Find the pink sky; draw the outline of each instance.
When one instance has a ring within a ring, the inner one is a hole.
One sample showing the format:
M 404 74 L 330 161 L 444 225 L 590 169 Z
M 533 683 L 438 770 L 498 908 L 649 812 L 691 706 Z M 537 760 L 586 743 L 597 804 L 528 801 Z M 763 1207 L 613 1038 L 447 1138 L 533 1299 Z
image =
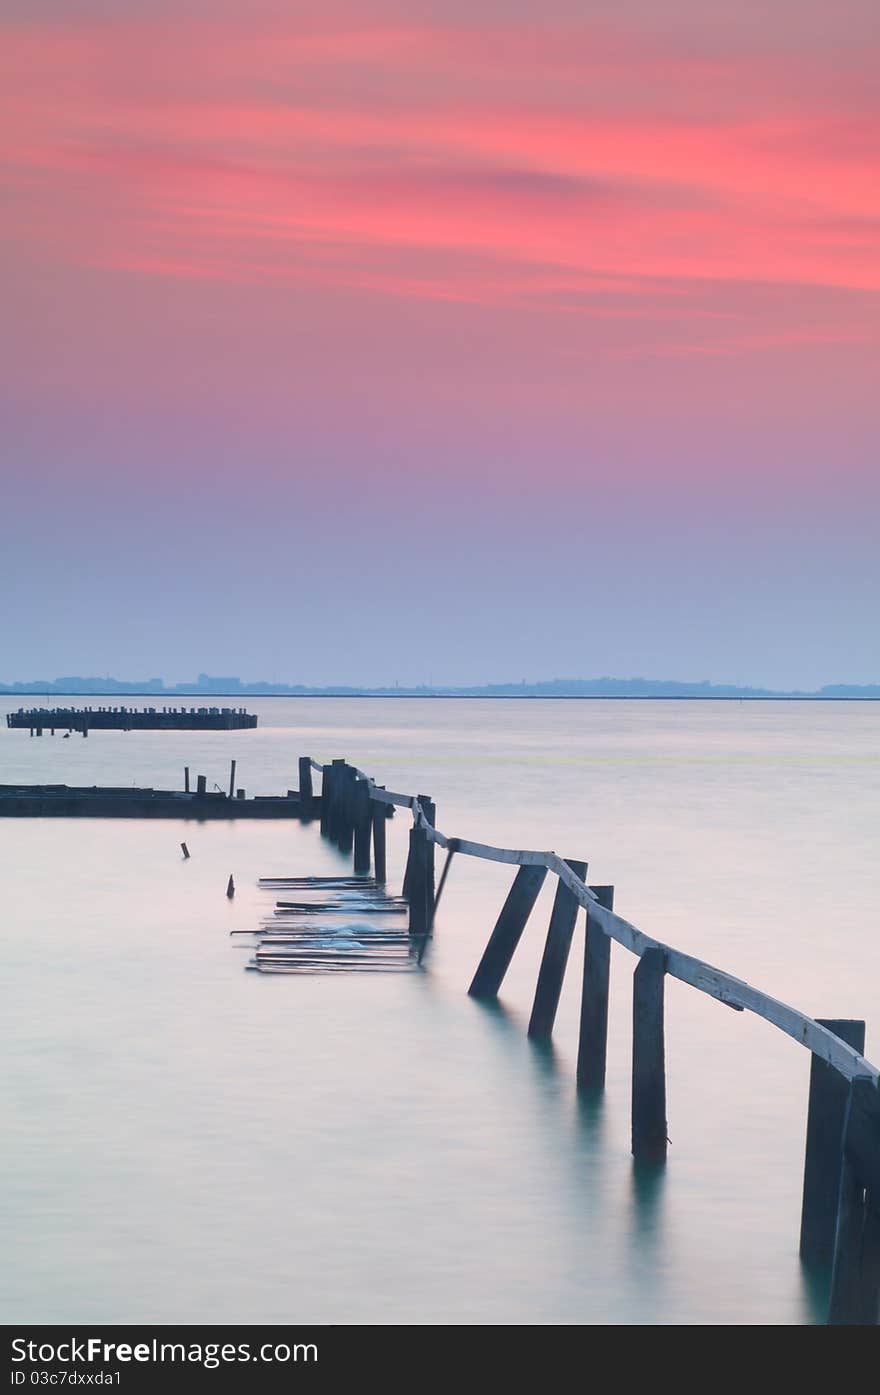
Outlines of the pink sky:
M 5 209 L 0 240 L 7 312 L 3 376 L 10 470 L 27 463 L 58 480 L 72 469 L 105 524 L 115 519 L 107 478 L 123 480 L 119 504 L 136 501 L 141 474 L 174 479 L 188 509 L 193 482 L 210 477 L 221 490 L 217 527 L 232 528 L 239 472 L 281 497 L 320 511 L 328 469 L 353 536 L 359 512 L 347 509 L 366 472 L 373 483 L 361 502 L 371 530 L 453 512 L 438 479 L 475 493 L 472 508 L 498 516 L 489 551 L 499 556 L 530 515 L 496 499 L 500 490 L 561 489 L 582 513 L 592 504 L 640 537 L 657 521 L 715 538 L 720 518 L 735 520 L 729 562 L 759 533 L 754 516 L 790 510 L 786 564 L 804 565 L 796 540 L 823 523 L 833 556 L 846 556 L 874 504 L 880 289 L 880 23 L 874 3 L 570 3 L 326 3 L 318 7 L 250 0 L 128 0 L 122 5 L 71 0 L 0 0 L 0 155 Z M 498 650 L 492 668 L 507 677 L 506 650 Z M 51 516 L 46 528 L 57 541 L 64 518 Z M 851 605 L 862 615 L 867 596 L 856 587 Z M 24 516 L 34 500 L 19 479 Z

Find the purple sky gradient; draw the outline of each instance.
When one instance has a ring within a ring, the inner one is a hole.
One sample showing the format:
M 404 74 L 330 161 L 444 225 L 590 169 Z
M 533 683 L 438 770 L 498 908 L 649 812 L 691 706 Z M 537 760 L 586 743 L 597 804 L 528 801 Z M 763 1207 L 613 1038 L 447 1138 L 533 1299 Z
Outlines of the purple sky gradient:
M 0 380 L 4 612 L 1 680 L 75 672 L 186 678 L 201 670 L 305 682 L 401 683 L 637 674 L 787 686 L 880 680 L 877 425 L 880 312 L 880 25 L 873 3 L 546 5 L 537 27 L 533 5 L 336 3 L 320 7 L 228 1 L 112 4 L 0 0 L 0 261 L 4 310 Z

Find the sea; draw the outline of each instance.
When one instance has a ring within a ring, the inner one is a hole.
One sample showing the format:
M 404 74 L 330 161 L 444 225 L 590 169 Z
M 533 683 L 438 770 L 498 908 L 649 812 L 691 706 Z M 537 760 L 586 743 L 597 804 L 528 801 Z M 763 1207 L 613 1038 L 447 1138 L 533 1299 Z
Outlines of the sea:
M 351 866 L 311 822 L 13 819 L 0 820 L 3 968 L 0 1318 L 7 1323 L 812 1324 L 824 1321 L 828 1277 L 801 1268 L 798 1240 L 810 1055 L 775 1028 L 671 980 L 665 989 L 669 1158 L 664 1170 L 636 1167 L 629 1151 L 633 956 L 613 946 L 607 1084 L 602 1097 L 579 1098 L 575 1078 L 584 922 L 580 915 L 551 1048 L 525 1035 L 554 891 L 548 876 L 495 1006 L 474 1001 L 466 991 L 511 882 L 511 867 L 455 858 L 423 961 L 410 972 L 249 973 L 253 942 L 229 931 L 257 927 L 278 899 L 258 878 L 334 874 Z M 814 1016 L 864 1018 L 869 1058 L 880 1059 L 880 705 L 872 702 L 370 699 L 248 699 L 260 726 L 242 732 L 108 732 L 32 737 L 1 722 L 20 699 L 0 699 L 0 783 L 109 784 L 182 789 L 184 765 L 225 789 L 232 758 L 249 796 L 297 787 L 297 757 L 346 758 L 392 790 L 431 795 L 445 834 L 589 861 L 588 881 L 615 886 L 615 909 L 651 936 L 703 958 Z M 388 824 L 389 887 L 400 892 L 410 816 L 401 808 Z

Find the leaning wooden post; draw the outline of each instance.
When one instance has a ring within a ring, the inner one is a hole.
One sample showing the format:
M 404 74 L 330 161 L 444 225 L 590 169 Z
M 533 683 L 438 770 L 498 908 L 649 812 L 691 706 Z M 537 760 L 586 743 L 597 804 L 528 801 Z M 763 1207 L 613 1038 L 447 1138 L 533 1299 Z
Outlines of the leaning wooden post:
M 579 1089 L 600 1090 L 604 1088 L 606 1072 L 610 964 L 611 941 L 594 918 L 591 923 L 589 908 L 587 914 L 577 1070 L 577 1082 Z M 599 905 L 609 910 L 613 909 L 614 886 L 591 886 Z
M 469 995 L 480 998 L 495 998 L 497 994 L 546 876 L 547 868 L 541 865 L 520 866 L 504 904 L 469 989 Z
M 371 805 L 368 780 L 356 779 L 353 784 L 352 791 L 354 826 L 354 850 L 353 869 L 355 874 L 369 873 L 371 864 L 370 851 L 372 824 Z
M 307 756 L 300 756 L 298 760 L 298 781 L 300 812 L 301 819 L 307 820 L 311 818 L 313 811 L 313 794 L 311 758 Z
M 579 903 L 570 888 L 560 879 L 558 884 L 536 988 L 528 1030 L 529 1038 L 549 1040 L 552 1034 L 573 934 L 579 909 Z M 566 859 L 567 864 L 582 881 L 586 878 L 587 866 L 585 862 Z
M 386 804 L 378 800 L 370 800 L 372 829 L 374 876 L 377 884 L 384 885 L 386 880 Z
M 447 854 L 435 896 L 431 914 L 431 924 L 433 927 L 433 921 L 442 895 L 455 853 L 459 846 L 459 839 L 452 838 L 447 840 Z
M 632 1135 L 632 1153 L 637 1160 L 664 1162 L 666 1157 L 667 1139 L 664 1023 L 665 952 L 659 948 L 645 950 L 635 970 L 633 985 Z
M 858 1077 L 851 1081 L 846 1109 L 837 1225 L 828 1320 L 828 1325 L 877 1325 L 880 1314 L 880 1091 L 876 1082 L 868 1077 Z
M 811 1063 L 804 1171 L 800 1242 L 800 1256 L 807 1264 L 830 1265 L 833 1258 L 842 1165 L 844 1124 L 849 1091 L 848 1081 L 833 1067 L 814 1054 Z M 825 1027 L 862 1054 L 865 1043 L 865 1021 L 845 1019 L 816 1019 Z

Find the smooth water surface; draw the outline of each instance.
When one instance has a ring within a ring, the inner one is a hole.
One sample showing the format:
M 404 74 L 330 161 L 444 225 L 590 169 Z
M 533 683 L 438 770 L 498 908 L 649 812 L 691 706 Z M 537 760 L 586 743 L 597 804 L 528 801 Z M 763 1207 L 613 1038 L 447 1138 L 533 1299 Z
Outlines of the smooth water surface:
M 329 872 L 346 865 L 311 824 L 2 819 L 3 879 L 3 1321 L 807 1323 L 822 1319 L 821 1294 L 800 1272 L 797 1244 L 809 1055 L 775 1030 L 670 981 L 667 985 L 669 1163 L 664 1175 L 638 1174 L 629 1155 L 630 955 L 614 946 L 608 1088 L 600 1105 L 579 1101 L 573 1087 L 583 926 L 580 922 L 551 1051 L 535 1049 L 524 1035 L 553 891 L 548 880 L 495 1010 L 471 1001 L 465 991 L 510 881 L 510 869 L 456 858 L 422 973 L 266 977 L 244 972 L 249 950 L 227 934 L 270 912 L 275 898 L 256 889 L 258 876 Z M 181 786 L 184 765 L 225 787 L 231 756 L 250 794 L 295 787 L 297 755 L 345 756 L 390 788 L 433 795 L 444 832 L 590 859 L 590 881 L 615 884 L 618 910 L 655 937 L 706 958 L 815 1015 L 866 1017 L 869 1057 L 880 1055 L 880 707 L 874 704 L 799 703 L 249 699 L 261 722 L 256 732 L 43 735 L 0 729 L 0 780 Z M 399 884 L 406 848 L 406 814 L 389 823 L 390 880 Z M 239 888 L 233 903 L 223 894 L 231 871 Z

